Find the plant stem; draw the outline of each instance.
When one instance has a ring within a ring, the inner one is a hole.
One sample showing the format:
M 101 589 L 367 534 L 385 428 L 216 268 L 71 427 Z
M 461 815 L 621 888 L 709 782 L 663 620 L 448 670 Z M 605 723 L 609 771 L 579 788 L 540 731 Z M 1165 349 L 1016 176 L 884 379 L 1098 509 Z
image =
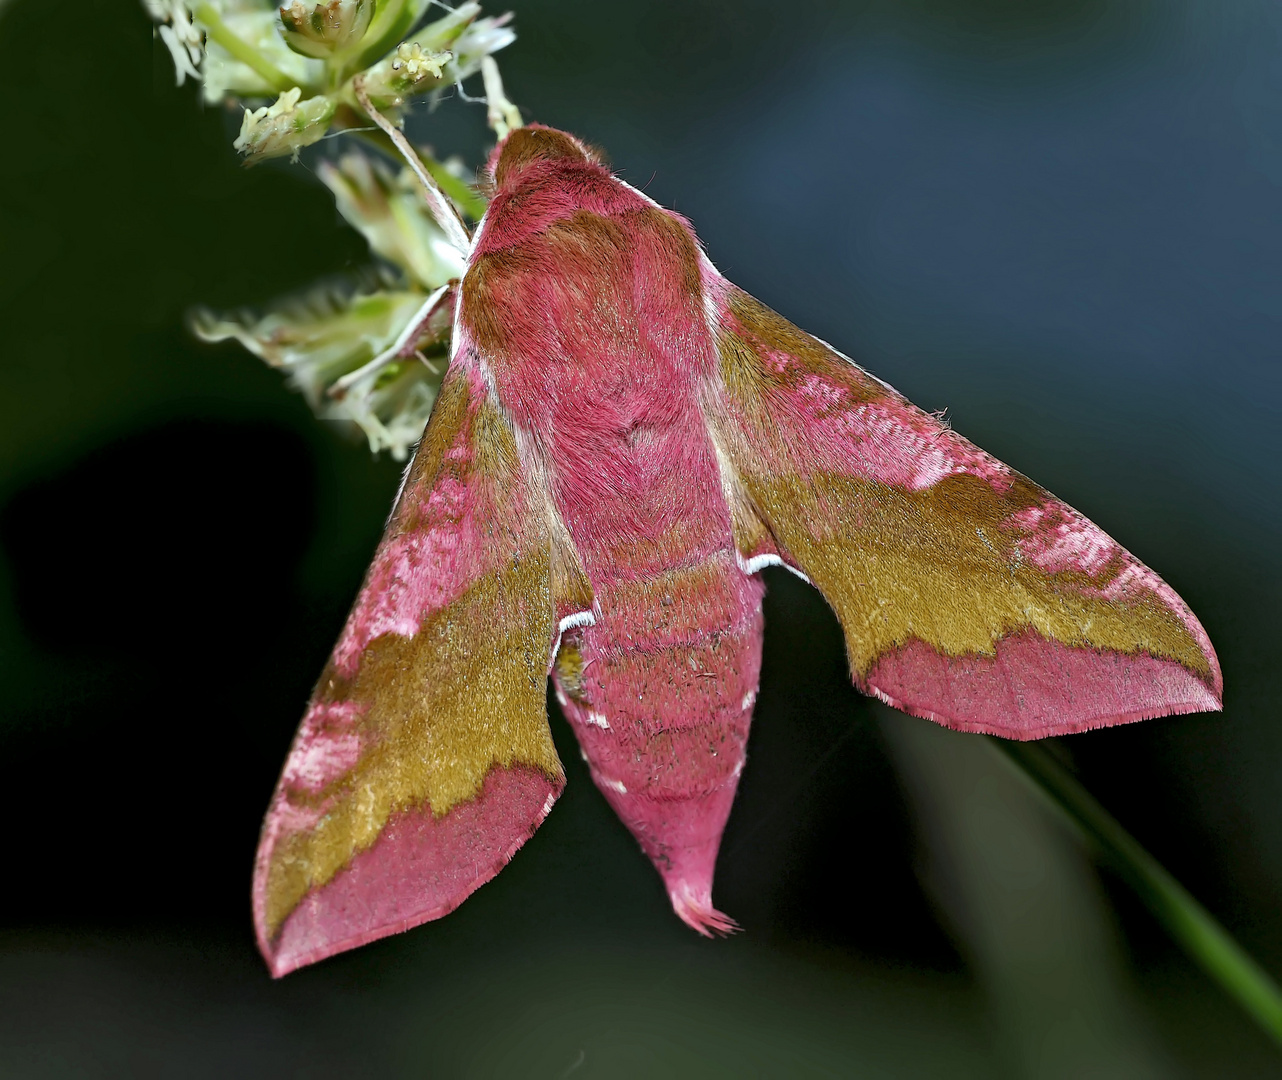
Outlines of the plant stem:
M 403 134 L 374 107 L 365 89 L 363 76 L 357 76 L 353 81 L 353 90 L 361 106 L 378 127 L 384 132 L 400 153 L 419 183 L 430 212 L 452 245 L 464 255 L 469 251 L 471 238 L 456 209 L 439 187 Z
M 249 67 L 259 75 L 278 92 L 292 90 L 298 82 L 283 72 L 269 61 L 256 49 L 231 31 L 211 4 L 206 0 L 194 6 L 193 15 L 205 28 L 210 39 L 216 42 L 237 60 Z
M 442 190 L 472 222 L 480 221 L 488 203 L 471 185 L 449 172 L 445 165 L 420 148 L 416 148 L 417 155 L 424 167 Z M 393 142 L 380 129 L 374 130 L 356 126 L 358 121 L 351 118 L 351 109 L 346 116 L 340 109 L 334 124 L 335 129 L 345 133 L 385 155 L 398 164 L 403 163 L 403 157 Z
M 1175 878 L 1124 829 L 1082 785 L 1043 748 L 1034 744 L 990 737 L 990 741 L 1042 795 L 1048 798 L 1105 856 L 1177 942 L 1277 1043 L 1282 1044 L 1282 994 L 1276 982 Z

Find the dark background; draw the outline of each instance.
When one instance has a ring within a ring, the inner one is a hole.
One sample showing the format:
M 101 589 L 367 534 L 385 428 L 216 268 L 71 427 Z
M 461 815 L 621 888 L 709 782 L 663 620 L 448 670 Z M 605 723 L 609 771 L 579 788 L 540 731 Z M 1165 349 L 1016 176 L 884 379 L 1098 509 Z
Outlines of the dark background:
M 553 724 L 570 783 L 553 816 L 500 877 L 446 919 L 272 983 L 253 949 L 247 891 L 258 824 L 293 730 L 379 535 L 399 469 L 314 419 L 276 374 L 233 346 L 201 347 L 182 328 L 186 309 L 257 304 L 368 262 L 306 163 L 242 170 L 230 146 L 239 118 L 200 105 L 191 85 L 180 89 L 139 5 L 117 0 L 10 0 L 0 11 L 0 85 L 9 104 L 0 180 L 0 746 L 4 884 L 0 892 L 0 1074 L 20 1076 L 1277 1076 L 1279 1056 L 1107 872 L 1097 879 L 1074 842 L 977 741 L 905 719 L 849 690 L 837 624 L 815 593 L 771 571 L 765 664 L 750 759 L 719 862 L 717 900 L 747 931 L 727 941 L 699 941 L 671 913 L 658 879 L 593 787 L 553 704 Z M 1224 662 L 1225 713 L 1167 719 L 1060 741 L 1085 783 L 1273 971 L 1282 971 L 1282 727 L 1278 725 L 1279 379 L 1282 159 L 1282 13 L 1271 1 L 1024 0 L 579 3 L 523 0 L 502 72 L 524 114 L 602 144 L 624 177 L 691 218 L 720 269 L 765 302 L 838 347 L 1091 516 L 1166 577 L 1201 616 Z M 412 121 L 416 136 L 479 160 L 482 108 L 450 101 Z

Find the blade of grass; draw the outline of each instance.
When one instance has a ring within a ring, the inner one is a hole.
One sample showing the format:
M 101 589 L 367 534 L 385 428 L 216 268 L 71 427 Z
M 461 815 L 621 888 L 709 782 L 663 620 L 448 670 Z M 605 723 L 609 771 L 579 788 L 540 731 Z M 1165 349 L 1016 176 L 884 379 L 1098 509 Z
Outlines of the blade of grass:
M 1282 994 L 1277 983 L 1236 941 L 1212 915 L 1064 768 L 1042 746 L 989 737 L 989 742 L 1007 758 L 1033 787 L 1049 800 L 1094 844 L 1180 945 L 1277 1043 L 1282 1046 Z

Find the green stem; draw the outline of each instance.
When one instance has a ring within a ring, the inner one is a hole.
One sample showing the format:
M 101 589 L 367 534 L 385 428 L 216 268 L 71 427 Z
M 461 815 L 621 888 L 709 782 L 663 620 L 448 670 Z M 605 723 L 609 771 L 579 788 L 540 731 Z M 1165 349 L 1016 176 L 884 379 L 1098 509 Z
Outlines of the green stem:
M 1282 993 L 1275 981 L 1186 889 L 1115 820 L 1086 789 L 1043 748 L 1033 744 L 993 738 L 989 741 L 997 748 L 1097 846 L 1183 949 L 1276 1041 L 1282 1045 Z
M 266 59 L 261 53 L 230 30 L 208 0 L 197 4 L 193 10 L 193 15 L 206 29 L 208 36 L 237 60 L 249 67 L 259 75 L 277 92 L 292 90 L 298 83 Z

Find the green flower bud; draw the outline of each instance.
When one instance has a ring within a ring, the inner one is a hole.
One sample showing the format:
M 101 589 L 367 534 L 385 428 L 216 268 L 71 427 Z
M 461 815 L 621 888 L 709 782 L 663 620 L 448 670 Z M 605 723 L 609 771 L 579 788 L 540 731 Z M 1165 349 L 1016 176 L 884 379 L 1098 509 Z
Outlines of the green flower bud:
M 239 136 L 232 145 L 252 162 L 290 153 L 296 159 L 301 148 L 317 141 L 325 134 L 336 109 L 336 102 L 324 94 L 300 102 L 301 90 L 296 87 L 281 94 L 277 101 L 268 107 L 245 111 Z
M 323 59 L 358 45 L 364 37 L 375 12 L 377 0 L 324 0 L 318 3 L 313 0 L 292 0 L 279 9 L 284 39 L 291 49 L 305 56 Z
M 365 435 L 373 452 L 388 450 L 401 461 L 421 436 L 446 367 L 452 305 L 439 303 L 425 314 L 427 298 L 422 292 L 400 289 L 385 279 L 368 282 L 364 290 L 328 288 L 280 305 L 263 316 L 226 317 L 203 311 L 193 318 L 193 330 L 203 341 L 216 342 L 234 339 L 271 366 L 283 370 L 320 417 L 356 425 Z M 337 395 L 331 392 L 344 376 L 350 376 Z
M 338 209 L 345 219 L 363 234 L 374 252 L 403 271 L 409 279 L 429 292 L 463 273 L 463 259 L 432 218 L 410 171 L 404 168 L 396 176 L 382 162 L 372 161 L 361 153 L 353 151 L 344 155 L 336 165 L 328 161 L 319 163 L 318 170 L 321 179 L 334 193 Z
M 331 419 L 350 420 L 364 431 L 374 453 L 387 448 L 397 460 L 405 460 L 411 447 L 421 438 L 446 369 L 451 338 L 454 298 L 446 287 L 430 295 L 411 316 L 399 337 L 383 352 L 363 367 L 331 386 L 328 393 L 331 403 L 321 414 Z

